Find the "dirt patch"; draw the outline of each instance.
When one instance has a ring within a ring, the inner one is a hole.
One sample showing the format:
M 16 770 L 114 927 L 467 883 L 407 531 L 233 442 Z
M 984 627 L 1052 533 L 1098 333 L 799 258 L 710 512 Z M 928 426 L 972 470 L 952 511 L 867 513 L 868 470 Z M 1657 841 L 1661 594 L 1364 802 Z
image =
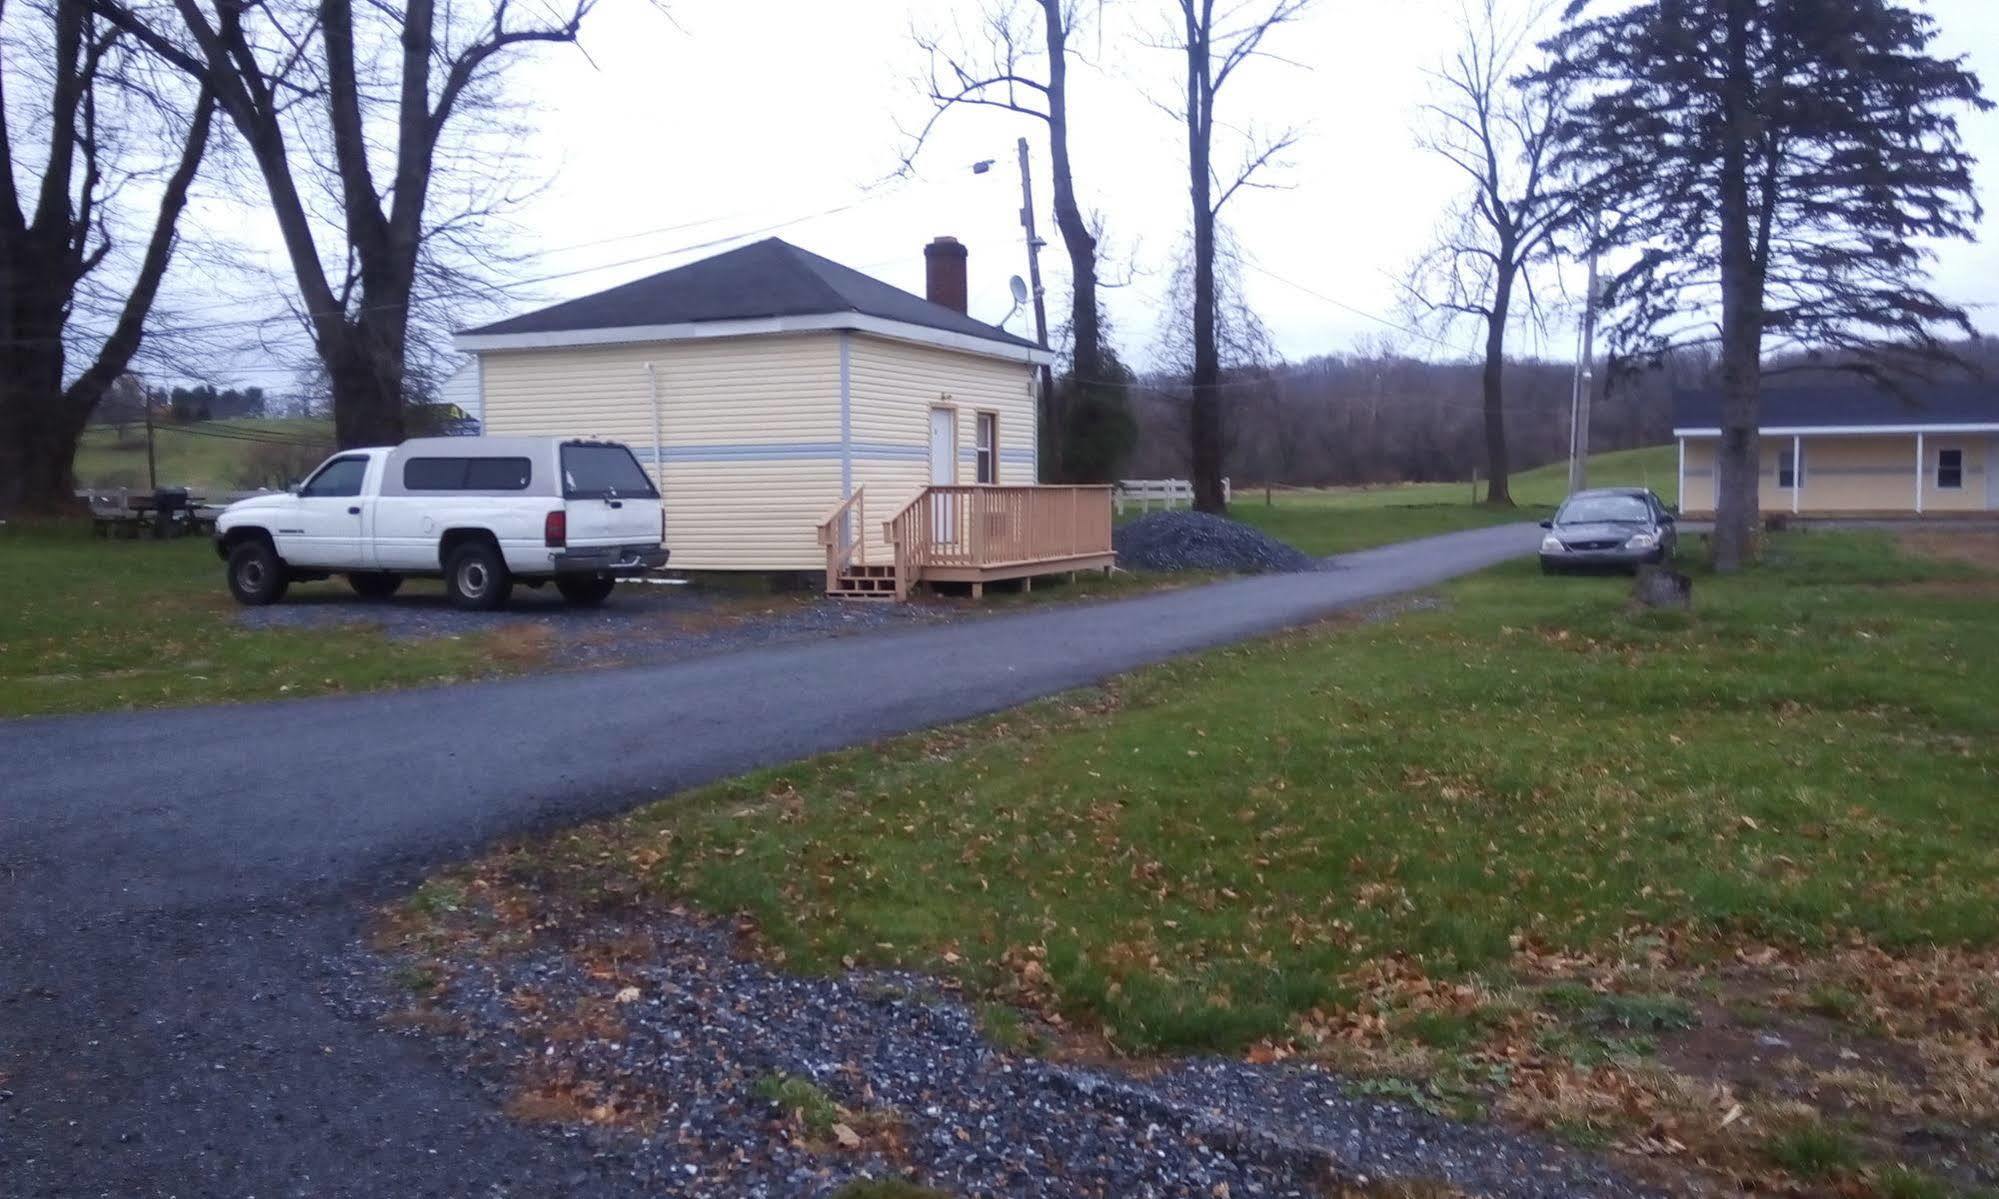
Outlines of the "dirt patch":
M 1905 553 L 1934 560 L 1966 564 L 1988 570 L 1999 571 L 1999 531 L 1981 529 L 1945 530 L 1927 530 L 1902 532 L 1896 540 Z

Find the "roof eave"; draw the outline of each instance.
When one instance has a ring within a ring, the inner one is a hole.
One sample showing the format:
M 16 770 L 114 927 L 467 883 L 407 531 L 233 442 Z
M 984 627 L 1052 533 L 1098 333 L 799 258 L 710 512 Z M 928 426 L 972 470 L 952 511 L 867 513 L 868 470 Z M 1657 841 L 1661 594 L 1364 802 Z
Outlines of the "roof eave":
M 1943 433 L 1999 433 L 1999 422 L 1942 422 L 1925 424 L 1903 422 L 1899 423 L 1827 425 L 1767 426 L 1759 428 L 1759 436 L 1796 436 Z M 1674 428 L 1672 432 L 1675 438 L 1719 437 L 1723 432 L 1718 426 L 1688 426 Z
M 706 340 L 808 332 L 851 331 L 1034 365 L 1052 364 L 1056 356 L 1048 349 L 848 311 L 844 312 L 639 326 L 508 333 L 472 331 L 455 334 L 453 348 L 466 353 Z

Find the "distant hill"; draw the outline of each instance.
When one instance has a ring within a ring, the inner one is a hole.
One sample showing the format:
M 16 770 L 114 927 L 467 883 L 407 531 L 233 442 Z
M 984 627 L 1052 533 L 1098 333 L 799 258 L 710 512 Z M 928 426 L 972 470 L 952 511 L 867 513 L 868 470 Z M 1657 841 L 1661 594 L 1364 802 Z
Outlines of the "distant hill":
M 297 479 L 332 452 L 333 440 L 331 422 L 322 420 L 263 418 L 179 424 L 164 421 L 154 427 L 158 486 L 185 486 L 199 493 L 282 486 Z M 104 425 L 87 428 L 75 461 L 78 487 L 144 489 L 148 485 L 145 429 L 135 421 L 120 428 Z

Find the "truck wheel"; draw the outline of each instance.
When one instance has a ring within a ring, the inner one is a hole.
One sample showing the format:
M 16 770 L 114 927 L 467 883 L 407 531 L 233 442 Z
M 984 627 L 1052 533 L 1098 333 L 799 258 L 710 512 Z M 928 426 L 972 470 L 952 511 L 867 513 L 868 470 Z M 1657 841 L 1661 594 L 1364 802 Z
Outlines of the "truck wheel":
M 229 554 L 227 565 L 227 582 L 232 595 L 239 603 L 249 606 L 259 606 L 277 603 L 284 598 L 290 581 L 284 564 L 268 541 L 259 538 L 240 542 Z
M 593 607 L 602 604 L 614 590 L 617 581 L 610 575 L 582 575 L 556 578 L 556 587 L 566 603 L 581 607 Z
M 361 597 L 373 599 L 384 599 L 394 595 L 401 585 L 403 577 L 389 572 L 350 572 L 347 577 L 351 588 Z
M 504 605 L 513 586 L 512 578 L 496 546 L 482 541 L 464 543 L 451 554 L 446 567 L 446 589 L 451 602 L 459 608 L 469 610 L 496 610 Z

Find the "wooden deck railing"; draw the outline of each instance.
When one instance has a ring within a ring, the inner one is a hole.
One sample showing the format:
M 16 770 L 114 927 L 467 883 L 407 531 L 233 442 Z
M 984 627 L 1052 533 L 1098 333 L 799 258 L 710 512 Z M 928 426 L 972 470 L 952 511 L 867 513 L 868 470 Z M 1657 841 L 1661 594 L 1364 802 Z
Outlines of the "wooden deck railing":
M 1112 554 L 1112 507 L 1110 486 L 929 486 L 883 527 L 885 536 L 894 551 L 899 596 L 921 578 L 925 568 L 980 571 Z
M 820 523 L 818 531 L 820 544 L 826 549 L 826 586 L 829 591 L 835 588 L 841 576 L 850 565 L 866 565 L 865 486 L 861 486 L 838 506 Z

